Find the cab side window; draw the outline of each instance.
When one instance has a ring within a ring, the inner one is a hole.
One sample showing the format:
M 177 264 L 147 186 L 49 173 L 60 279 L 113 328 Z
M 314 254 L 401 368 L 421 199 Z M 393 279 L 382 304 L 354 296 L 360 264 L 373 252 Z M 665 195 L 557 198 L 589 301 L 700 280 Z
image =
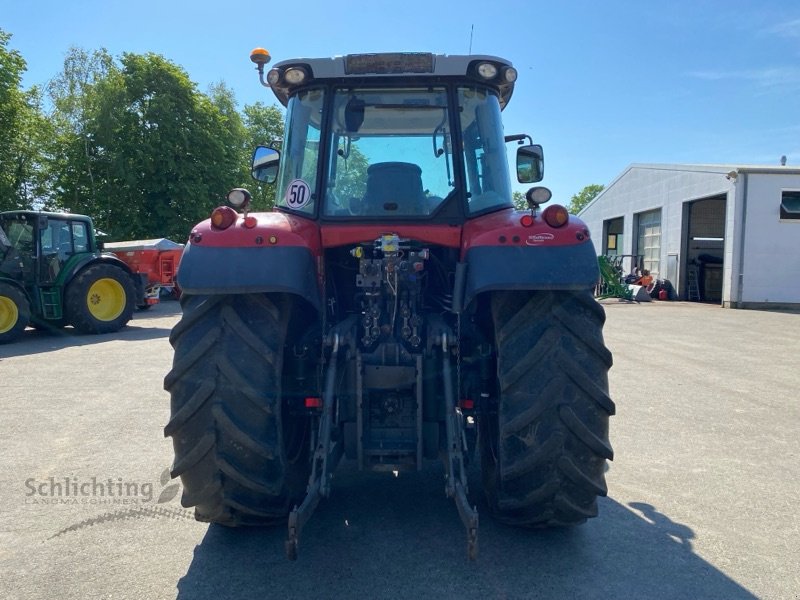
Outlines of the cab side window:
M 71 224 L 73 247 L 74 253 L 84 252 L 88 252 L 88 239 L 86 223 L 80 222 L 74 222 Z

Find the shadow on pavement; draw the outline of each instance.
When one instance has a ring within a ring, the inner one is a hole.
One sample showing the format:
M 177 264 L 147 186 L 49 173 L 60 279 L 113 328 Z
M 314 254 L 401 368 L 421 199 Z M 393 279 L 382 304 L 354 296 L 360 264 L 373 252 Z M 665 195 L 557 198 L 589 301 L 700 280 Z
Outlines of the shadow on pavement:
M 212 524 L 196 550 L 187 574 L 177 584 L 178 598 L 326 598 L 349 597 L 380 598 L 609 598 L 694 598 L 736 600 L 756 597 L 692 551 L 694 532 L 646 503 L 633 503 L 628 507 L 609 499 L 602 499 L 600 517 L 580 527 L 560 530 L 523 530 L 502 526 L 489 517 L 487 507 L 480 502 L 480 552 L 477 562 L 467 562 L 465 535 L 452 502 L 444 497 L 441 468 L 394 477 L 390 474 L 359 473 L 345 464 L 337 472 L 332 498 L 323 501 L 302 535 L 298 562 L 289 562 L 284 555 L 285 526 L 260 529 L 231 529 Z M 479 498 L 479 481 L 471 482 L 471 498 Z
M 180 315 L 181 311 L 179 302 L 170 300 L 162 301 L 158 304 L 146 309 L 137 309 L 134 313 L 132 322 L 135 323 L 137 321 L 154 319 Z
M 118 332 L 96 335 L 86 335 L 80 333 L 70 326 L 66 327 L 37 330 L 30 327 L 24 331 L 21 337 L 12 343 L 0 345 L 0 359 L 16 356 L 23 356 L 60 350 L 65 348 L 87 346 L 118 340 L 127 341 L 141 341 L 167 337 L 181 312 L 180 305 L 177 301 L 164 301 L 146 310 L 137 309 L 129 323 Z M 148 323 L 155 319 L 168 319 L 169 327 L 154 327 Z
M 117 332 L 107 334 L 91 335 L 81 334 L 71 327 L 44 331 L 28 329 L 14 342 L 0 346 L 0 359 L 55 351 L 70 347 L 76 347 L 89 346 L 117 340 L 128 341 L 139 341 L 167 337 L 172 328 L 137 326 L 137 320 L 132 320 L 127 326 Z

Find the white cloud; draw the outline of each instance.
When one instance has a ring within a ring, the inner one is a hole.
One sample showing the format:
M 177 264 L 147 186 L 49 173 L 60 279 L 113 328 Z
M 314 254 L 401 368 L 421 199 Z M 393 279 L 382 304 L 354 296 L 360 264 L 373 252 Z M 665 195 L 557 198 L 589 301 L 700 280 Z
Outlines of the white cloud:
M 800 86 L 800 67 L 789 66 L 781 67 L 767 67 L 759 69 L 733 70 L 711 70 L 693 71 L 688 73 L 689 77 L 710 81 L 724 81 L 728 80 L 748 82 L 765 89 L 774 89 Z
M 774 25 L 764 30 L 765 33 L 781 36 L 783 37 L 800 38 L 800 18 L 799 18 Z

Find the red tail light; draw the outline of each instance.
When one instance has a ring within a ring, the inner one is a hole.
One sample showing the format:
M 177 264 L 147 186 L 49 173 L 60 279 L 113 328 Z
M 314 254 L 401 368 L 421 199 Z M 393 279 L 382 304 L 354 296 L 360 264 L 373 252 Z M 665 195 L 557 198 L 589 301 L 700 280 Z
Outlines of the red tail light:
M 534 218 L 531 214 L 527 214 L 522 216 L 520 220 L 520 224 L 524 227 L 531 227 L 534 223 Z
M 542 216 L 544 220 L 550 227 L 559 228 L 565 225 L 569 219 L 569 213 L 565 207 L 556 204 L 548 207 L 543 211 Z
M 305 397 L 305 408 L 321 408 L 323 404 L 322 402 L 322 398 L 318 397 Z
M 474 400 L 470 399 L 461 399 L 459 405 L 460 403 L 460 407 L 464 410 L 472 410 L 476 407 L 475 406 Z
M 220 206 L 213 210 L 211 217 L 211 224 L 214 229 L 225 230 L 234 224 L 237 220 L 238 214 L 232 207 Z

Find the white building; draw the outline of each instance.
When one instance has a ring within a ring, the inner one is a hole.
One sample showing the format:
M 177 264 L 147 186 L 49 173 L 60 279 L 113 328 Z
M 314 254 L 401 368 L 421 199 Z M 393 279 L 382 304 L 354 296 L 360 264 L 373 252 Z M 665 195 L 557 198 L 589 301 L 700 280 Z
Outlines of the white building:
M 631 255 L 622 260 L 627 272 L 638 262 L 656 277 L 670 280 L 681 299 L 700 300 L 737 308 L 800 307 L 800 168 L 782 166 L 632 164 L 579 214 L 589 227 L 598 254 Z

